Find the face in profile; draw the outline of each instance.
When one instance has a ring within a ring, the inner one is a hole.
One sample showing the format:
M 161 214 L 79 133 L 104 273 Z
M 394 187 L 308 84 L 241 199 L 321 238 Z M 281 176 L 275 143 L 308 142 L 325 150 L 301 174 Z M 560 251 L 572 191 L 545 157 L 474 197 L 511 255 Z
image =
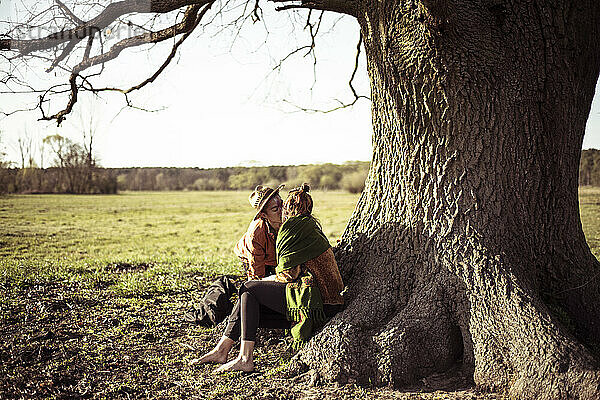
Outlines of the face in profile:
M 276 195 L 267 202 L 262 212 L 266 218 L 273 227 L 277 229 L 281 226 L 282 222 L 282 211 L 283 201 L 279 195 Z

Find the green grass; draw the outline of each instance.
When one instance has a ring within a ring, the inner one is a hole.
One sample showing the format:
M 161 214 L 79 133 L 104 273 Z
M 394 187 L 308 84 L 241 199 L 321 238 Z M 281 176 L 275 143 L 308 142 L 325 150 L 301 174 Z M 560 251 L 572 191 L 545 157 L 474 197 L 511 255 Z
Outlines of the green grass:
M 289 357 L 286 336 L 260 336 L 265 345 L 256 347 L 256 357 L 261 366 L 258 375 L 230 374 L 218 377 L 211 374 L 213 365 L 192 366 L 190 361 L 214 345 L 222 329 L 209 329 L 183 324 L 180 315 L 199 299 L 214 275 L 240 274 L 239 262 L 233 252 L 233 246 L 245 231 L 254 214 L 244 192 L 154 192 L 99 196 L 48 195 L 0 197 L 0 337 L 0 399 L 9 394 L 31 398 L 78 398 L 87 392 L 93 398 L 202 398 L 229 399 L 253 397 L 262 399 L 261 390 L 280 391 L 262 383 L 262 373 L 281 366 Z M 357 200 L 357 195 L 333 192 L 314 192 L 315 214 L 322 222 L 325 232 L 333 244 L 342 232 Z
M 0 198 L 1 242 L 0 256 L 8 263 L 28 261 L 39 263 L 68 263 L 74 266 L 85 266 L 121 262 L 153 262 L 169 264 L 203 264 L 227 268 L 236 261 L 231 249 L 246 229 L 253 213 L 247 201 L 247 192 L 132 192 L 118 195 L 94 196 L 52 195 L 10 196 Z M 357 200 L 357 196 L 338 192 L 316 192 L 313 197 L 316 203 L 314 213 L 323 223 L 324 229 L 333 242 L 341 234 Z
M 239 273 L 239 263 L 232 250 L 236 242 L 244 232 L 254 213 L 248 203 L 246 192 L 129 192 L 124 194 L 91 196 L 63 195 L 32 195 L 0 197 L 0 280 L 12 284 L 59 280 L 87 282 L 94 285 L 102 281 L 111 269 L 123 272 L 112 289 L 126 293 L 148 291 L 153 292 L 185 286 L 188 275 L 210 276 Z M 341 235 L 358 199 L 358 195 L 339 192 L 314 192 L 315 207 L 314 214 L 321 220 L 325 232 L 333 245 Z M 580 192 L 580 208 L 584 232 L 594 255 L 600 258 L 600 188 L 582 188 Z
M 0 279 L 14 283 L 57 280 L 80 280 L 96 284 L 108 269 L 130 270 L 135 273 L 121 274 L 116 290 L 124 292 L 153 291 L 177 287 L 184 283 L 182 277 L 199 274 L 206 276 L 239 273 L 239 262 L 232 250 L 237 241 L 245 231 L 254 213 L 247 200 L 247 192 L 132 192 L 116 195 L 95 196 L 49 195 L 8 196 L 0 198 Z M 322 221 L 325 231 L 333 245 L 341 234 L 359 196 L 338 192 L 315 192 L 315 215 Z
M 586 187 L 579 190 L 579 195 L 580 213 L 584 234 L 592 252 L 596 258 L 600 259 L 600 188 Z
M 304 394 L 293 388 L 303 387 L 279 377 L 290 356 L 287 336 L 262 332 L 256 350 L 258 371 L 251 375 L 238 373 L 214 376 L 210 365 L 194 366 L 190 361 L 211 348 L 220 337 L 220 329 L 208 329 L 182 324 L 180 315 L 200 297 L 214 275 L 239 273 L 239 263 L 232 251 L 233 246 L 246 229 L 253 214 L 245 192 L 138 192 L 104 196 L 81 196 L 57 195 L 0 197 L 0 337 L 0 398 L 7 394 L 29 398 L 64 398 L 88 395 L 92 398 L 209 398 L 222 399 L 253 398 L 303 398 Z M 337 192 L 314 192 L 315 212 L 332 244 L 341 235 L 359 196 Z M 346 385 L 338 387 L 325 385 L 319 388 L 320 398 L 417 398 L 480 398 L 473 391 L 421 393 L 401 393 Z M 584 232 L 595 256 L 600 257 L 600 189 L 580 189 L 580 207 Z

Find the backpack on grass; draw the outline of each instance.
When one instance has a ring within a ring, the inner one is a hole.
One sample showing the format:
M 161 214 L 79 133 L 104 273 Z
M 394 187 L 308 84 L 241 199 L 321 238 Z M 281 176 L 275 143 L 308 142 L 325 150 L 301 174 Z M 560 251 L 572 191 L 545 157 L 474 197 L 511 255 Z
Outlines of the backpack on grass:
M 224 320 L 232 311 L 233 305 L 230 299 L 233 294 L 238 292 L 232 280 L 225 276 L 223 276 L 211 283 L 206 291 L 200 303 L 193 307 L 183 315 L 184 321 L 206 327 L 214 327 Z

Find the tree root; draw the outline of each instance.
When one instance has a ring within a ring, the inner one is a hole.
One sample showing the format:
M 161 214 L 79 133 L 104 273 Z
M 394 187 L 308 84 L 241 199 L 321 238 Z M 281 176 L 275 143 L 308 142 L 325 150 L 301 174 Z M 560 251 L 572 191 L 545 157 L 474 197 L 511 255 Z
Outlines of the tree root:
M 319 375 L 327 379 L 345 383 L 357 382 L 361 384 L 380 386 L 385 385 L 404 386 L 433 373 L 445 371 L 461 359 L 463 348 L 461 333 L 457 325 L 453 323 L 447 314 L 433 298 L 434 289 L 413 296 L 408 305 L 400 311 L 395 313 L 380 325 L 366 328 L 353 323 L 363 308 L 359 299 L 355 299 L 342 313 L 338 315 L 298 354 L 296 362 L 308 365 L 317 370 Z

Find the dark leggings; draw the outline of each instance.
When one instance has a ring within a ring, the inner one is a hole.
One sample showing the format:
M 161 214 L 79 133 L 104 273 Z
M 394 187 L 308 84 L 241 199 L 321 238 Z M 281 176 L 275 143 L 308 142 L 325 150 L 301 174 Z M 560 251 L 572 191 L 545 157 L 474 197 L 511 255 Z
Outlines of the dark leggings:
M 223 335 L 235 341 L 241 336 L 242 340 L 255 341 L 257 328 L 280 329 L 288 329 L 292 326 L 285 316 L 287 308 L 285 293 L 286 284 L 273 281 L 261 281 L 255 280 L 246 282 L 239 288 L 239 297 L 228 319 L 228 323 Z M 343 305 L 334 305 L 324 304 L 323 310 L 327 318 L 330 318 L 342 309 Z
M 286 311 L 286 305 L 285 290 L 286 284 L 273 281 L 246 281 L 239 289 L 239 298 L 234 307 L 228 319 L 228 324 L 223 335 L 235 341 L 241 336 L 242 340 L 255 341 L 257 328 L 284 329 L 289 329 L 291 326 L 285 315 Z

